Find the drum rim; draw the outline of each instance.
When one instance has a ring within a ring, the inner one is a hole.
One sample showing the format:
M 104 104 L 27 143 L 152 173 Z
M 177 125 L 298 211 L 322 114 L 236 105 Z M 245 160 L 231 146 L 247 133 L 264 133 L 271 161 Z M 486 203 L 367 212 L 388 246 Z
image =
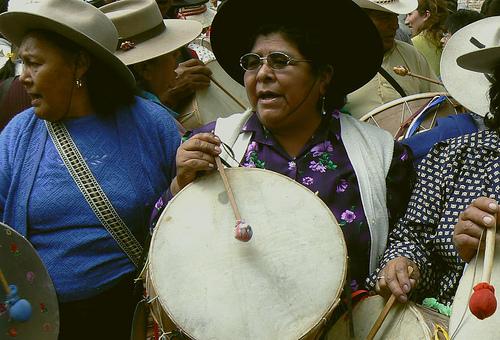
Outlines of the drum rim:
M 361 117 L 359 120 L 365 122 L 373 116 L 380 112 L 393 107 L 397 105 L 405 102 L 409 100 L 414 100 L 418 99 L 431 98 L 437 96 L 445 96 L 449 98 L 454 98 L 447 92 L 426 92 L 424 93 L 419 93 L 399 98 L 393 100 L 383 104 L 373 109 Z
M 336 293 L 336 298 L 327 307 L 321 317 L 312 324 L 310 329 L 305 333 L 301 335 L 298 339 L 304 339 L 309 333 L 327 322 L 333 312 L 340 302 L 347 278 L 347 273 L 348 255 L 346 242 L 344 236 L 341 243 L 345 255 L 342 264 L 342 275 L 338 290 Z M 225 169 L 226 172 L 237 171 L 259 171 L 264 173 L 268 173 L 279 176 L 286 180 L 295 183 L 306 192 L 314 197 L 324 208 L 333 220 L 343 237 L 343 232 L 334 214 L 324 202 L 312 191 L 306 187 L 287 176 L 271 170 L 257 168 L 235 167 Z M 157 280 L 153 271 L 151 262 L 148 260 L 152 257 L 153 243 L 156 238 L 159 228 L 155 228 L 152 235 L 148 255 L 146 276 L 150 276 L 149 280 L 154 289 Z M 164 312 L 175 325 L 181 333 L 194 340 L 199 340 L 184 329 L 165 306 L 155 290 L 156 298 L 155 298 Z M 179 191 L 168 203 L 159 217 L 156 225 L 157 227 L 164 218 L 167 222 L 169 219 L 166 215 L 167 210 L 173 201 L 183 192 L 188 190 L 199 181 L 195 180 Z M 160 328 L 163 325 L 159 324 Z

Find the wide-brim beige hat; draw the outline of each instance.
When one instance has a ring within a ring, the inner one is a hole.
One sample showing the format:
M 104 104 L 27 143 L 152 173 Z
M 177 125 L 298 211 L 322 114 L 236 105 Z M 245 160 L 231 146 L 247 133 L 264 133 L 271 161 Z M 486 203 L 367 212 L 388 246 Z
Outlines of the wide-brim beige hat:
M 393 13 L 398 14 L 407 14 L 418 8 L 418 0 L 353 0 L 359 7 L 369 9 Z
M 500 62 L 500 16 L 493 16 L 476 22 L 478 29 L 488 33 L 488 35 L 484 37 L 472 34 L 471 37 L 475 38 L 479 43 L 474 45 L 472 42 L 468 41 L 468 45 L 473 45 L 475 50 L 462 55 L 457 59 L 457 63 L 462 67 L 472 71 L 484 73 L 493 73 L 494 69 Z
M 203 28 L 204 29 L 210 27 L 214 18 L 216 14 L 216 11 L 203 5 L 206 9 L 205 11 L 199 14 L 188 15 L 184 15 L 182 12 L 182 7 L 181 9 L 178 14 L 178 15 L 180 19 L 193 20 L 201 23 Z
M 98 9 L 92 5 L 82 0 L 26 0 L 24 1 L 17 1 L 5 12 L 0 15 L 0 31 L 4 37 L 18 47 L 28 32 L 34 30 L 44 30 L 56 33 L 70 40 L 80 46 L 108 67 L 127 84 L 134 88 L 135 80 L 130 71 L 114 54 L 118 41 L 118 34 L 112 22 Z
M 130 65 L 158 57 L 171 52 L 187 44 L 196 38 L 202 32 L 202 27 L 200 23 L 192 20 L 172 19 L 163 19 L 158 6 L 154 0 L 122 0 L 100 7 L 100 9 L 113 23 L 118 31 L 120 39 L 120 43 L 115 54 L 125 65 Z
M 470 41 L 477 41 L 484 45 L 491 46 L 495 37 L 495 32 L 500 32 L 500 17 L 490 17 L 475 22 L 464 27 L 453 34 L 444 47 L 440 63 L 441 77 L 445 87 L 452 97 L 469 110 L 484 117 L 489 111 L 489 97 L 488 93 L 491 83 L 480 70 L 474 71 L 461 67 L 457 62 L 457 58 L 474 53 L 476 56 L 471 60 L 475 63 L 484 63 L 488 59 L 477 55 L 478 52 L 484 52 Z M 499 52 L 497 49 L 497 60 L 499 60 Z

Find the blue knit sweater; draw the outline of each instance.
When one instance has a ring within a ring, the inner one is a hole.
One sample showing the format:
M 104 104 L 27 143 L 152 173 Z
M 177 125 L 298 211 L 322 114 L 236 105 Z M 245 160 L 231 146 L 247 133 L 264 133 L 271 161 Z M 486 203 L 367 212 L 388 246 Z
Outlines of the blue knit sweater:
M 31 108 L 16 116 L 0 134 L 0 219 L 27 237 L 38 251 L 52 279 L 61 302 L 84 299 L 93 296 L 110 287 L 122 276 L 133 271 L 135 267 L 94 215 L 63 163 L 47 133 L 44 121 L 37 118 Z M 136 102 L 107 118 L 92 115 L 65 121 L 65 125 L 94 175 L 120 216 L 142 244 L 149 216 L 154 202 L 169 185 L 175 164 L 175 153 L 181 139 L 171 116 L 159 106 L 141 98 L 136 98 Z

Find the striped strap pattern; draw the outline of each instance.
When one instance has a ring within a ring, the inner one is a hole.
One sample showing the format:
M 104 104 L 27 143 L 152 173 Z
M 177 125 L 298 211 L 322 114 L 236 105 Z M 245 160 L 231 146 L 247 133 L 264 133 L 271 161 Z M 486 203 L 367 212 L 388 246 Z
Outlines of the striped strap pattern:
M 132 261 L 137 268 L 141 265 L 142 251 L 142 247 L 118 214 L 102 189 L 96 180 L 81 154 L 72 139 L 64 124 L 59 122 L 51 122 L 45 121 L 48 132 L 59 154 L 73 179 L 89 205 L 102 224 Z

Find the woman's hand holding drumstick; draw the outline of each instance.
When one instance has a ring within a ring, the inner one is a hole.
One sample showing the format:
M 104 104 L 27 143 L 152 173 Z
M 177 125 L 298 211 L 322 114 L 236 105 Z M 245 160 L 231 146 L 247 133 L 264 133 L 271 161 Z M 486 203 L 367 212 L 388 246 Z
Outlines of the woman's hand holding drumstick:
M 380 295 L 384 295 L 386 296 L 390 294 L 394 295 L 397 300 L 403 303 L 408 300 L 407 295 L 416 284 L 420 276 L 420 272 L 416 264 L 412 261 L 405 257 L 401 256 L 388 262 L 383 269 L 379 272 L 376 286 L 376 290 Z M 412 267 L 412 274 L 409 274 L 408 267 Z
M 379 316 L 374 324 L 367 337 L 367 340 L 372 340 L 375 336 L 388 314 L 393 305 L 396 300 L 396 297 L 393 293 L 389 298 Z M 407 274 L 410 278 L 413 271 L 413 267 L 408 265 L 407 270 Z

